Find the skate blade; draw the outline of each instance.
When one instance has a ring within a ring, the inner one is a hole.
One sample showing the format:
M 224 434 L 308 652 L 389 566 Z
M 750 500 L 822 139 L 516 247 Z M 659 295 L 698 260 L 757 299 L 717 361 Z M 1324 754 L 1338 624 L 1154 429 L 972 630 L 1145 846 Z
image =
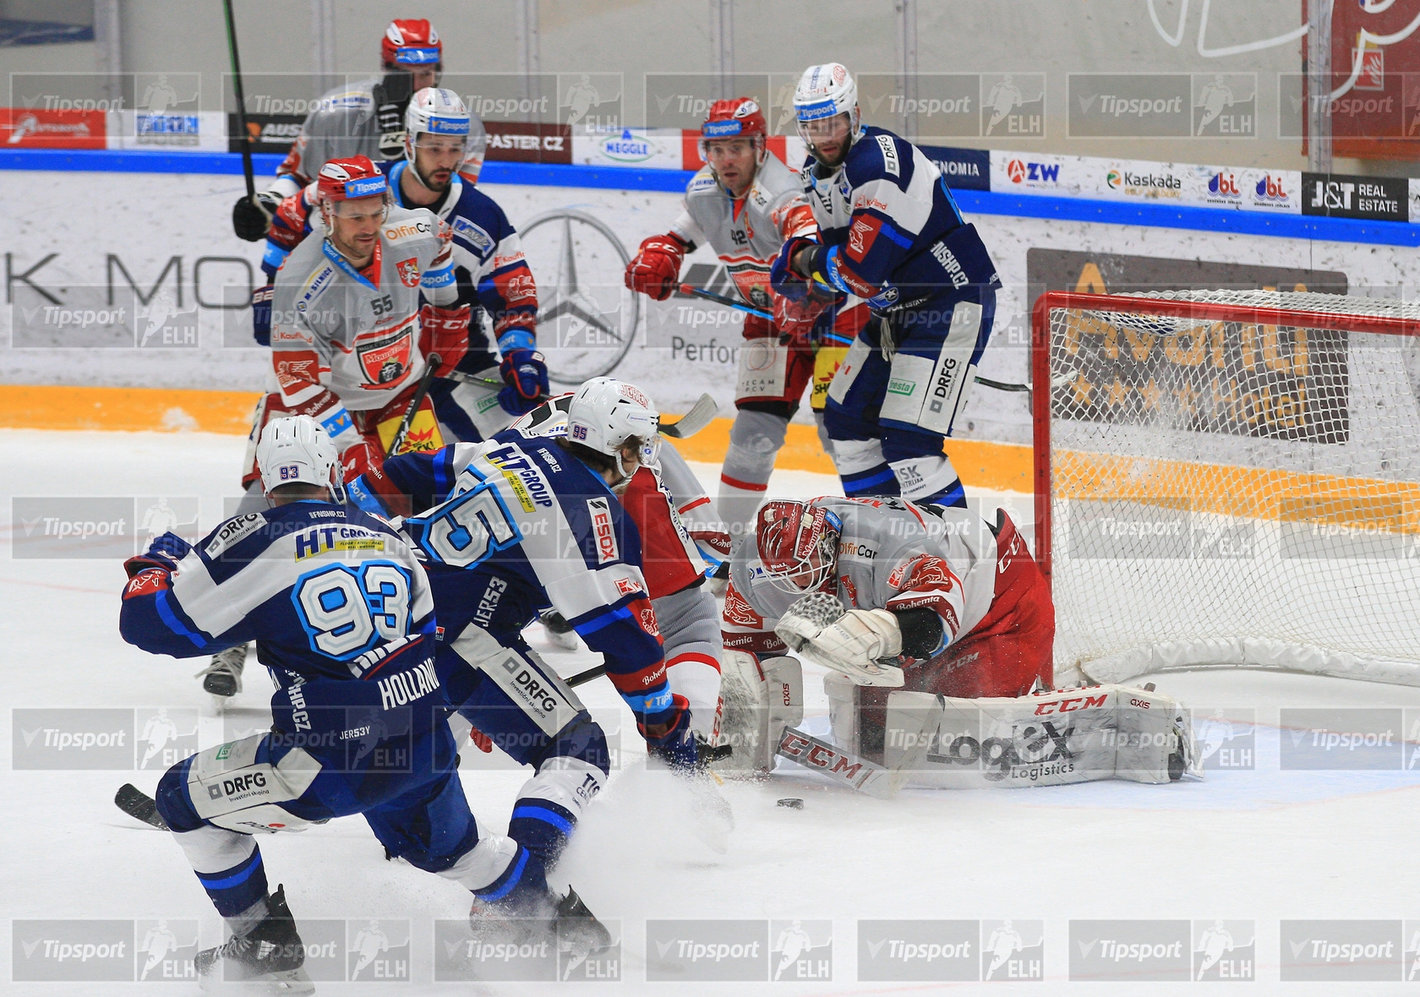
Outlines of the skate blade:
M 314 983 L 302 967 L 290 971 L 268 974 L 259 979 L 227 982 L 219 979 L 200 978 L 200 991 L 224 997 L 276 997 L 280 995 L 307 995 L 315 992 Z

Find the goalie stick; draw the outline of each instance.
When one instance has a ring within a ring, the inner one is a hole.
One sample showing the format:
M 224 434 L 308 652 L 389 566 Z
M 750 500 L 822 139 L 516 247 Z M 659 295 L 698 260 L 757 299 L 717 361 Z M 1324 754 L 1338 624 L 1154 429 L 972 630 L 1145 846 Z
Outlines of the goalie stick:
M 169 829 L 162 817 L 158 814 L 154 798 L 141 790 L 131 783 L 126 783 L 119 788 L 114 797 L 114 804 L 126 814 L 150 826 L 160 830 Z M 602 675 L 608 670 L 604 661 L 603 663 L 575 674 L 565 680 L 569 686 L 578 686 Z
M 772 312 L 756 308 L 730 297 L 688 284 L 681 284 L 679 288 L 681 293 L 727 306 L 757 317 L 773 320 Z M 1006 382 L 974 374 L 974 381 L 986 387 L 1009 392 L 1017 392 L 1029 394 L 1033 387 L 1027 383 Z

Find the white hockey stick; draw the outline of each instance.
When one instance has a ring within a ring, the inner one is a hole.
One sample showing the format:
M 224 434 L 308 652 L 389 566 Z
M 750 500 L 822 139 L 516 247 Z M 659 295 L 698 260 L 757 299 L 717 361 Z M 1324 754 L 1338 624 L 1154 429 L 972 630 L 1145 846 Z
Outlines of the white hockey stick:
M 704 392 L 689 411 L 676 421 L 668 423 L 663 421 L 660 426 L 660 431 L 663 435 L 676 439 L 687 438 L 703 430 L 718 413 L 718 405 L 710 394 Z

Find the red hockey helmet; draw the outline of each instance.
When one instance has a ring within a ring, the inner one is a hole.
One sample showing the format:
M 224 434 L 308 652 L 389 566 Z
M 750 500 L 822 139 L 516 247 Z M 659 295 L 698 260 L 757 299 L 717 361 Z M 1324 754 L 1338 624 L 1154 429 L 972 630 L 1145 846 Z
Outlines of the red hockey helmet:
M 362 155 L 346 158 L 329 160 L 320 168 L 317 178 L 318 199 L 324 211 L 333 210 L 339 203 L 350 200 L 378 197 L 382 198 L 387 211 L 391 198 L 388 183 L 385 176 L 368 157 Z
M 768 132 L 766 120 L 757 102 L 750 98 L 741 97 L 714 101 L 701 128 L 699 150 L 702 160 L 708 161 L 706 142 L 710 140 L 724 138 L 749 137 L 755 144 L 761 160 L 765 151 L 765 144 Z
M 442 60 L 442 44 L 436 31 L 427 19 L 394 19 L 388 26 L 381 43 L 382 66 L 387 69 L 411 69 L 417 67 L 434 65 L 437 69 Z
M 799 593 L 820 590 L 832 579 L 842 525 L 839 516 L 828 509 L 799 501 L 773 500 L 762 505 L 756 518 L 756 550 L 770 582 L 784 591 Z

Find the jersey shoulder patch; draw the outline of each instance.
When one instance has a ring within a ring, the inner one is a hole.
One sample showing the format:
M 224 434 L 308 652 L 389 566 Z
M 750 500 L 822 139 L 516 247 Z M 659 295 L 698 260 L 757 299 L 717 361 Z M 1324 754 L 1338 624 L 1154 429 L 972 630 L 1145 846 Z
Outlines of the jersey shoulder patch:
M 713 173 L 708 166 L 702 168 L 692 179 L 686 189 L 686 195 L 701 194 L 718 190 L 719 186 Z
M 496 244 L 495 238 L 481 226 L 461 214 L 450 215 L 449 221 L 456 239 L 467 244 L 474 252 L 482 258 L 486 257 L 493 249 Z

